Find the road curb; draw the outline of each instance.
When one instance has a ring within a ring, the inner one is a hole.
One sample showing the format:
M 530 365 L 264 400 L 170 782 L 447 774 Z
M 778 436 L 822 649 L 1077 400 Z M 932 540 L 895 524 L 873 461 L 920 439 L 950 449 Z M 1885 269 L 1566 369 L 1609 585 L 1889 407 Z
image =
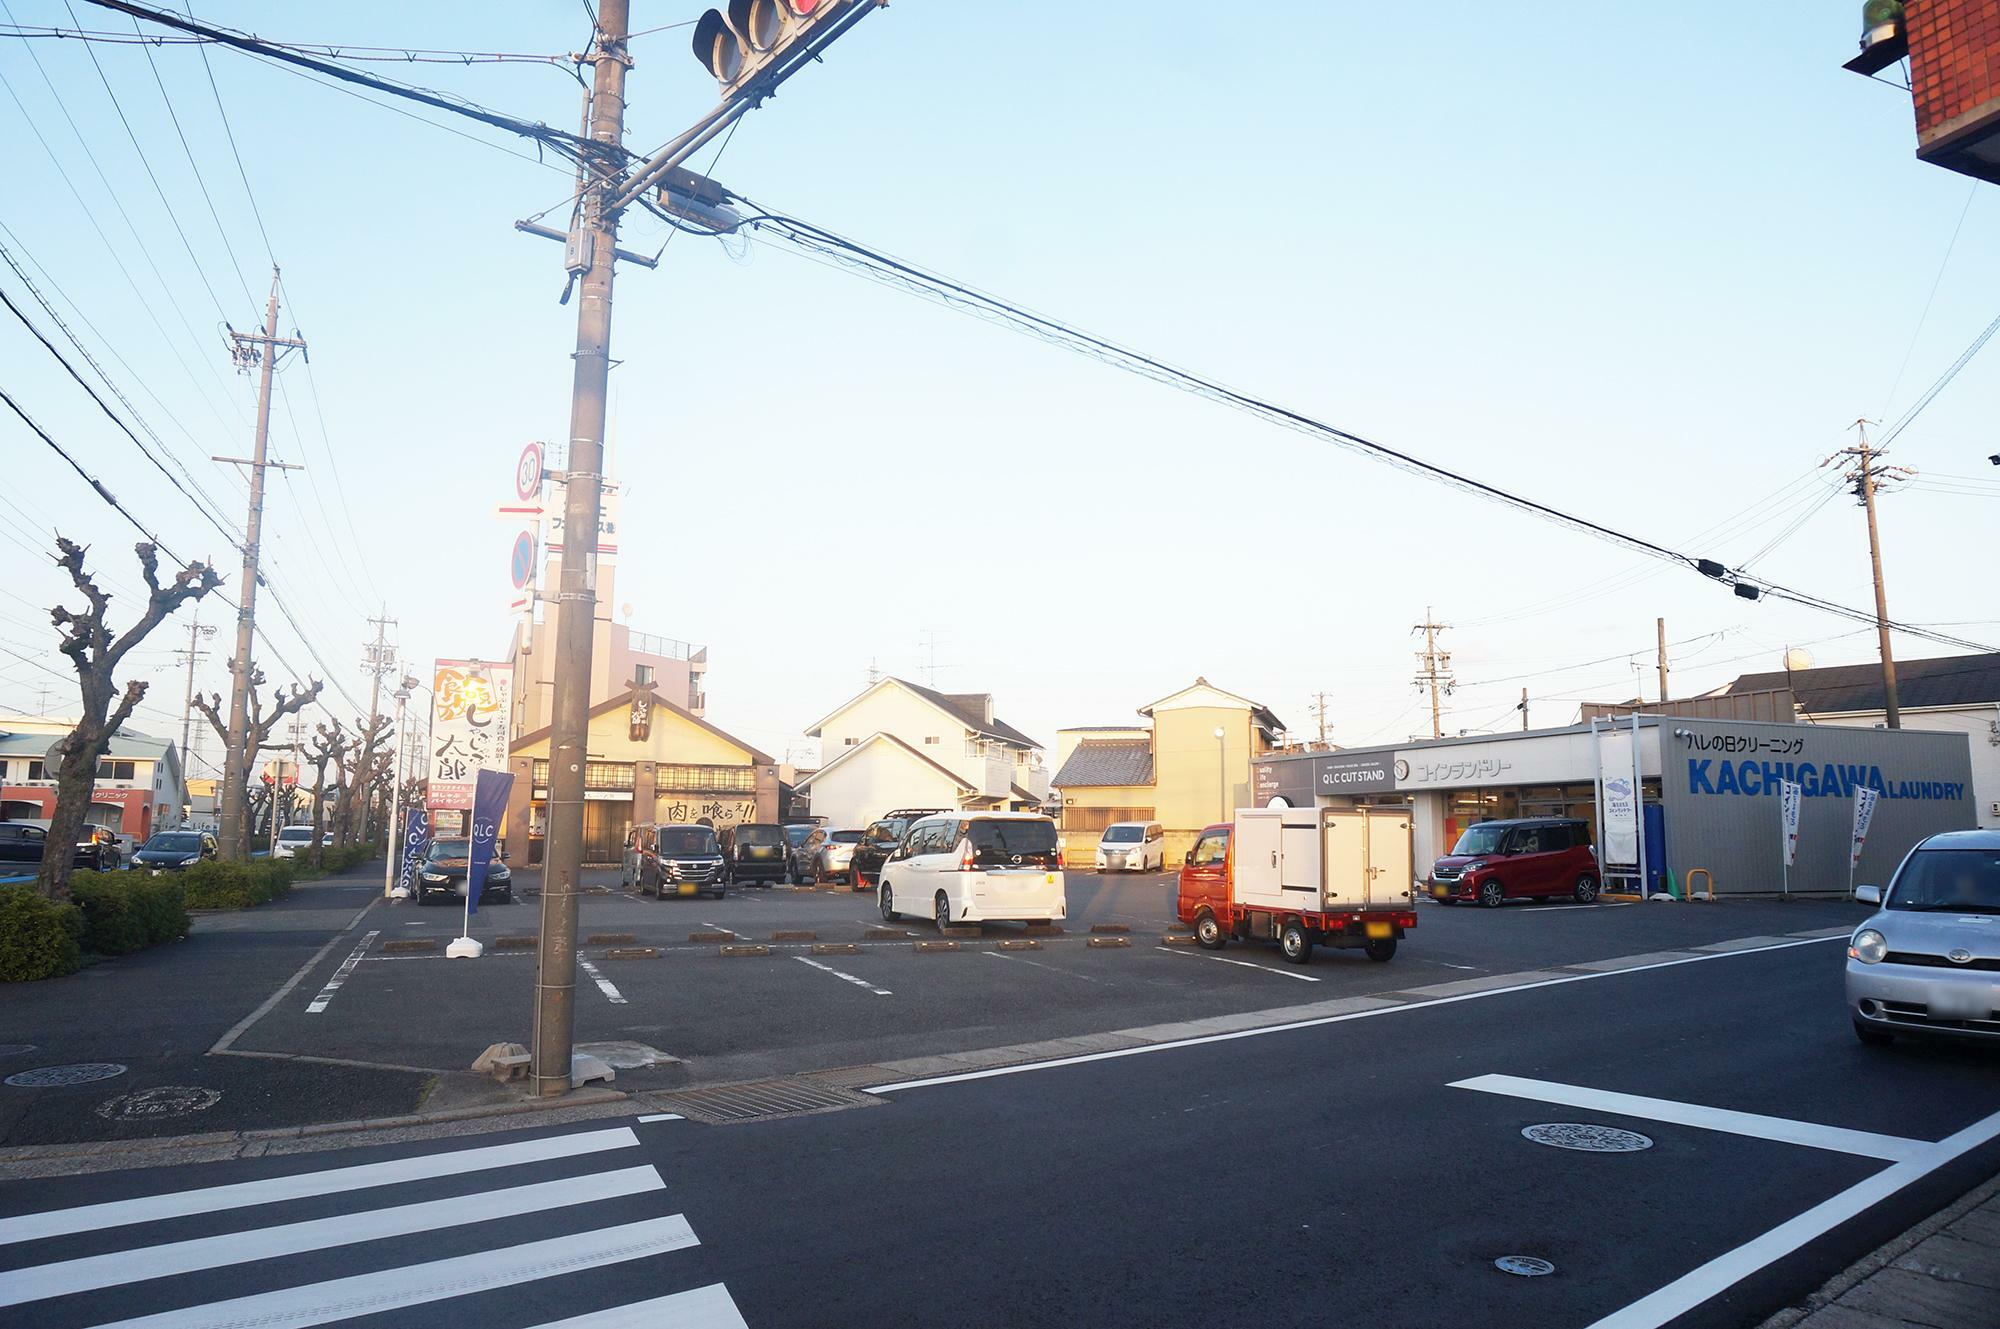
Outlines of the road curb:
M 1033 938 L 1026 938 L 1014 939 L 1010 938 L 999 941 L 998 948 L 1003 951 L 1024 950 L 1039 950 L 1043 948 L 1041 940 Z
M 1094 935 L 1109 935 L 1128 934 L 1131 930 L 1129 925 L 1118 923 L 1093 923 L 1090 930 Z
M 780 930 L 773 932 L 772 937 L 773 942 L 813 942 L 818 941 L 818 932 L 811 930 Z
M 722 945 L 718 949 L 718 954 L 725 958 L 754 957 L 768 956 L 772 953 L 770 946 L 761 944 Z
M 961 943 L 955 940 L 941 940 L 933 941 L 919 940 L 914 943 L 914 950 L 919 953 L 958 951 L 962 949 Z
M 688 933 L 688 942 L 699 944 L 728 943 L 734 938 L 735 934 L 730 932 L 715 930 L 705 930 Z
M 622 947 L 607 950 L 604 956 L 605 960 L 629 960 L 658 959 L 661 953 L 657 947 Z
M 1197 944 L 1197 939 L 1191 934 L 1184 934 L 1170 933 L 1163 935 L 1160 939 L 1161 944 L 1167 946 L 1193 946 Z
M 1118 948 L 1129 947 L 1131 943 L 1128 937 L 1122 936 L 1092 936 L 1087 939 L 1087 946 L 1092 949 Z
M 855 943 L 816 943 L 811 946 L 811 953 L 815 955 L 854 955 L 860 953 L 860 946 Z

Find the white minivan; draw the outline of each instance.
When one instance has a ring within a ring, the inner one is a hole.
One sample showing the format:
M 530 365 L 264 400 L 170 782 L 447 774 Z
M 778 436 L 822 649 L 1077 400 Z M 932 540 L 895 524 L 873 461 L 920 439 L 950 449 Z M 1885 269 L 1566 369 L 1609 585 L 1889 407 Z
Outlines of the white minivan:
M 882 867 L 877 890 L 879 908 L 886 921 L 905 915 L 930 917 L 941 927 L 992 920 L 1046 923 L 1067 917 L 1063 864 L 1054 822 L 1048 817 L 1032 813 L 966 812 L 928 816 L 914 823 Z
M 1106 826 L 1095 852 L 1095 867 L 1098 872 L 1117 871 L 1151 872 L 1165 869 L 1164 829 L 1159 822 L 1122 822 Z

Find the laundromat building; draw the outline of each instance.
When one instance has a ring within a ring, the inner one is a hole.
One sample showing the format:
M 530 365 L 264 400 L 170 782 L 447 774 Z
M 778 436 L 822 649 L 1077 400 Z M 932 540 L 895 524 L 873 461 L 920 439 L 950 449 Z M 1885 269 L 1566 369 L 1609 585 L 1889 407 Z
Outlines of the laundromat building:
M 1718 894 L 1843 894 L 1847 889 L 1857 787 L 1879 795 L 1853 881 L 1883 885 L 1908 849 L 1928 834 L 1976 826 L 1969 741 L 1963 733 L 1851 728 L 1660 715 L 1627 716 L 1557 729 L 1417 742 L 1394 746 L 1271 755 L 1256 762 L 1252 774 L 1257 805 L 1403 804 L 1411 809 L 1420 871 L 1452 848 L 1462 830 L 1483 820 L 1557 816 L 1588 820 L 1604 843 L 1599 807 L 1603 779 L 1634 775 L 1634 752 L 1643 802 L 1648 893 L 1686 882 L 1697 869 L 1705 871 Z M 1781 788 L 1787 780 L 1801 787 L 1798 839 L 1792 866 L 1785 868 Z

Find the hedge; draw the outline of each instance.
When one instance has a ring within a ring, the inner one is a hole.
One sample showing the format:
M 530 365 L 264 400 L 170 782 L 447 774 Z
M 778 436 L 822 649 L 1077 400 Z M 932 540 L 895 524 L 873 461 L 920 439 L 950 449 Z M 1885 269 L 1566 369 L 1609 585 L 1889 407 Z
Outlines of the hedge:
M 238 862 L 207 860 L 171 873 L 183 889 L 186 906 L 191 909 L 239 909 L 258 905 L 286 893 L 296 876 L 291 860 L 254 860 Z
M 31 887 L 0 887 L 0 982 L 33 981 L 71 973 L 80 966 L 84 918 L 81 910 L 73 904 L 52 904 Z
M 125 873 L 74 872 L 68 883 L 72 898 L 81 909 L 84 922 L 83 949 L 102 955 L 126 954 L 184 936 L 190 928 L 182 884 L 175 876 Z

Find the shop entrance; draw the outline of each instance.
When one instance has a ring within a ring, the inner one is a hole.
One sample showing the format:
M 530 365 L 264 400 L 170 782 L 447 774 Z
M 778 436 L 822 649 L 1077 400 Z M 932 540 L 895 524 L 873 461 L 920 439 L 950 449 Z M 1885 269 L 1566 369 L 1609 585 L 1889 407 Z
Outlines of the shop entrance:
M 631 802 L 627 799 L 618 801 L 586 801 L 584 811 L 584 863 L 592 866 L 619 865 L 622 861 L 624 844 L 631 827 Z

